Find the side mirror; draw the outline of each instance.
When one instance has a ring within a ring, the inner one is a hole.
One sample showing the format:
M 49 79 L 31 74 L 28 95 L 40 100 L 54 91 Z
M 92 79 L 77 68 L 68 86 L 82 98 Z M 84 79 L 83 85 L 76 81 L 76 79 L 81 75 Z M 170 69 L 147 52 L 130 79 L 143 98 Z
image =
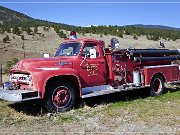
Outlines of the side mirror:
M 118 39 L 114 38 L 112 38 L 111 41 L 111 48 L 113 49 L 117 49 L 119 47 L 119 43 Z
M 90 57 L 91 59 L 96 58 L 96 49 L 92 48 L 94 49 L 90 49 Z

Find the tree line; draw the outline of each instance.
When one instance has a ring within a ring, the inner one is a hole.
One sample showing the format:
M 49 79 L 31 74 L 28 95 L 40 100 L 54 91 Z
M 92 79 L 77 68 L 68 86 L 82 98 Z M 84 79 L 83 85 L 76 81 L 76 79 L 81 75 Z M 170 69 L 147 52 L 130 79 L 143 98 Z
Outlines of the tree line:
M 26 31 L 28 35 L 31 34 L 36 33 L 38 32 L 37 28 L 40 26 L 42 26 L 46 29 L 43 30 L 47 30 L 53 27 L 56 32 L 61 38 L 65 38 L 68 36 L 66 31 L 75 31 L 80 34 L 84 35 L 87 33 L 96 34 L 100 35 L 101 38 L 102 36 L 103 35 L 109 35 L 116 36 L 122 38 L 123 38 L 123 35 L 132 35 L 134 39 L 139 39 L 136 37 L 142 36 L 146 36 L 147 39 L 157 41 L 162 38 L 167 40 L 171 40 L 176 41 L 174 40 L 180 39 L 180 30 L 161 29 L 155 28 L 148 28 L 132 26 L 119 26 L 115 25 L 115 26 L 110 25 L 108 26 L 104 25 L 98 26 L 85 27 L 68 25 L 59 23 L 55 23 L 41 20 L 31 20 L 33 21 L 17 23 L 11 24 L 13 23 L 0 24 L 0 33 L 4 33 L 5 31 L 15 33 L 13 34 L 21 35 L 22 31 Z M 32 26 L 34 29 L 34 31 L 32 31 Z

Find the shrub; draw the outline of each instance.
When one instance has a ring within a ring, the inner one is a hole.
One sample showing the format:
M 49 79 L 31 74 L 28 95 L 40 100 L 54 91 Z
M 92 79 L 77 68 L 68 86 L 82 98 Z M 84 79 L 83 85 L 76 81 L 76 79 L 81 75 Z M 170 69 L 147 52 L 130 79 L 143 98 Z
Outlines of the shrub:
M 105 31 L 104 34 L 106 37 L 108 35 L 107 31 Z
M 37 33 L 38 31 L 38 27 L 34 27 L 34 33 Z
M 6 29 L 8 33 L 11 33 L 11 31 L 10 27 L 6 27 L 8 28 Z
M 15 65 L 19 60 L 17 58 L 13 58 L 11 61 L 7 61 L 3 74 L 9 75 L 9 71 L 13 65 Z
M 117 32 L 117 37 L 123 38 L 123 33 L 121 32 Z
M 126 35 L 130 35 L 130 33 L 127 29 L 125 32 Z
M 58 34 L 60 38 L 67 38 L 67 35 L 62 31 L 61 30 Z
M 19 35 L 23 32 L 21 32 L 19 27 L 15 26 L 14 26 L 12 30 L 12 33 L 15 34 Z
M 138 38 L 135 34 L 133 37 L 134 40 L 138 40 Z
M 29 35 L 31 35 L 33 31 L 28 27 L 26 30 L 26 33 Z
M 50 30 L 50 28 L 44 26 L 43 28 L 43 32 L 44 30 L 45 32 Z
M 24 40 L 25 40 L 25 39 L 24 35 L 21 35 L 21 39 Z
M 6 42 L 10 40 L 8 35 L 7 35 L 3 38 L 3 42 L 6 43 L 8 43 Z

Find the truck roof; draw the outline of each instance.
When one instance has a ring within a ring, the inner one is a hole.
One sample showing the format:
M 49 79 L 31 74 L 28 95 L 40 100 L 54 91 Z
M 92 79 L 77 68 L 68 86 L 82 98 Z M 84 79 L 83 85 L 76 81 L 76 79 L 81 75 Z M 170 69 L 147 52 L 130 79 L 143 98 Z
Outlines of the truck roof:
M 71 39 L 64 41 L 67 42 L 104 42 L 104 41 L 96 39 L 86 38 L 79 38 L 75 39 Z

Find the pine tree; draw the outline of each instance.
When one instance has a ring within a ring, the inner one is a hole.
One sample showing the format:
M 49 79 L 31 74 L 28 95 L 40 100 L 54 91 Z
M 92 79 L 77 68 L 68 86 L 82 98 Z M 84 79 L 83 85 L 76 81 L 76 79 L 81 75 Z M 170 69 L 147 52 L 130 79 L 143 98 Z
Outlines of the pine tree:
M 38 31 L 38 27 L 34 27 L 34 33 L 36 34 Z
M 17 58 L 13 58 L 11 61 L 7 61 L 4 71 L 5 72 L 3 73 L 8 75 L 9 73 L 10 68 L 14 65 L 19 61 Z
M 21 35 L 21 39 L 24 40 L 25 40 L 25 39 L 24 35 Z
M 7 35 L 3 38 L 3 42 L 6 43 L 8 43 L 6 42 L 10 40 L 8 35 Z
M 11 31 L 10 27 L 7 27 L 6 30 L 8 33 L 11 33 Z
M 123 38 L 123 33 L 119 31 L 117 34 L 117 37 Z
M 29 35 L 30 35 L 32 31 L 29 27 L 26 29 L 26 33 Z
M 135 34 L 133 37 L 134 40 L 138 40 L 138 38 Z
M 58 34 L 60 38 L 67 38 L 67 35 L 62 31 L 61 30 Z
M 17 34 L 17 36 L 19 32 L 20 34 L 20 30 L 18 26 L 14 26 L 12 32 L 13 34 Z

